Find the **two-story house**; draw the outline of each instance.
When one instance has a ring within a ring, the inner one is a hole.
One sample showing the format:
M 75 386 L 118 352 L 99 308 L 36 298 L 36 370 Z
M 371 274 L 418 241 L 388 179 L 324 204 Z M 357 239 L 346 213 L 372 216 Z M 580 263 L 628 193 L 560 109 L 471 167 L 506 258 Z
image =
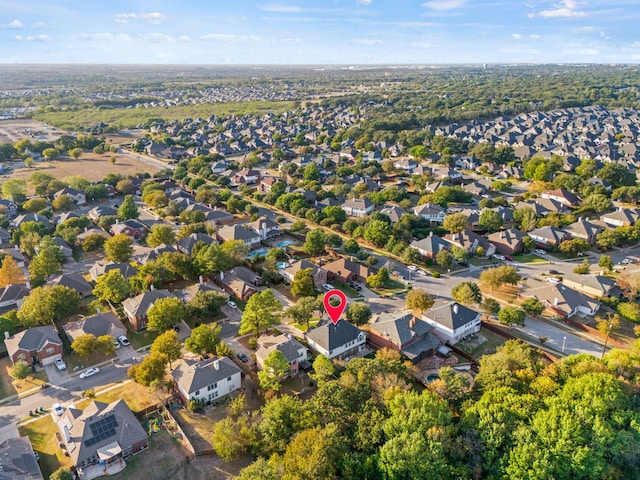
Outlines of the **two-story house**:
M 10 358 L 13 364 L 20 360 L 22 360 L 33 366 L 42 366 L 54 363 L 57 358 L 62 358 L 63 349 L 63 345 L 61 340 L 53 326 L 47 325 L 48 326 L 33 327 L 13 335 L 7 338 L 5 333 L 5 344 Z
M 126 316 L 138 332 L 147 328 L 148 311 L 158 299 L 173 297 L 172 293 L 167 290 L 161 289 L 163 290 L 153 290 L 140 294 L 135 297 L 126 299 L 122 303 L 123 309 Z
M 244 169 L 237 172 L 232 178 L 232 183 L 237 185 L 246 184 L 246 185 L 258 183 L 261 179 L 261 175 L 259 171 L 254 169 Z
M 143 223 L 135 219 L 129 219 L 121 222 L 119 221 L 111 226 L 111 232 L 113 235 L 124 234 L 134 240 L 138 240 L 146 235 L 148 229 Z
M 281 351 L 288 363 L 290 368 L 289 373 L 293 375 L 297 374 L 302 364 L 307 361 L 308 349 L 302 344 L 290 335 L 281 334 L 277 336 L 273 335 L 264 335 L 258 338 L 258 343 L 259 347 L 256 352 L 256 361 L 258 369 L 261 370 L 264 368 L 264 361 L 272 351 L 276 350 Z
M 364 354 L 366 351 L 366 333 L 345 320 L 340 319 L 336 324 L 329 322 L 321 322 L 315 327 L 305 332 L 304 336 L 310 348 L 330 359 L 348 360 L 354 357 Z
M 440 206 L 441 205 L 427 203 L 422 205 L 416 206 L 414 209 L 414 214 L 423 218 L 427 220 L 432 224 L 441 224 L 443 221 L 446 214 L 445 209 Z
M 54 198 L 56 199 L 62 195 L 66 195 L 72 199 L 76 205 L 86 205 L 86 196 L 83 192 L 71 187 L 66 187 L 54 193 Z
M 536 245 L 543 247 L 556 247 L 563 241 L 569 238 L 569 234 L 561 229 L 551 226 L 545 226 L 533 230 L 529 232 L 529 236 L 533 239 Z
M 356 199 L 350 199 L 344 202 L 341 207 L 348 217 L 349 216 L 361 218 L 366 216 L 373 212 L 375 206 L 368 198 L 364 198 L 360 199 L 354 198 Z
M 451 302 L 443 305 L 432 308 L 422 314 L 422 319 L 434 327 L 434 334 L 446 342 L 454 344 L 468 336 L 480 331 L 481 321 L 481 314 L 465 306 L 455 302 Z
M 262 284 L 262 278 L 254 272 L 243 266 L 239 266 L 226 272 L 220 272 L 220 277 L 219 284 L 228 294 L 245 301 L 252 295 L 258 292 L 258 286 Z
M 411 242 L 410 246 L 418 251 L 423 258 L 434 258 L 439 251 L 444 250 L 448 250 L 451 248 L 451 244 L 437 235 L 433 235 L 431 231 L 429 235 L 423 239 Z
M 214 357 L 201 361 L 179 360 L 178 365 L 171 373 L 176 391 L 185 403 L 192 399 L 208 404 L 242 388 L 242 370 L 232 361 L 227 357 Z
M 216 233 L 216 235 L 219 241 L 237 240 L 243 242 L 251 249 L 258 247 L 261 242 L 261 236 L 253 230 L 241 225 L 227 225 L 219 229 Z
M 312 277 L 316 288 L 320 290 L 323 284 L 327 283 L 327 271 L 317 265 L 306 260 L 301 260 L 291 265 L 287 266 L 279 271 L 288 282 L 293 282 L 295 278 L 295 274 L 300 270 L 303 270 L 308 268 L 312 270 Z
M 247 226 L 258 234 L 263 241 L 281 235 L 282 231 L 279 224 L 268 218 L 262 217 L 255 221 L 247 224 Z

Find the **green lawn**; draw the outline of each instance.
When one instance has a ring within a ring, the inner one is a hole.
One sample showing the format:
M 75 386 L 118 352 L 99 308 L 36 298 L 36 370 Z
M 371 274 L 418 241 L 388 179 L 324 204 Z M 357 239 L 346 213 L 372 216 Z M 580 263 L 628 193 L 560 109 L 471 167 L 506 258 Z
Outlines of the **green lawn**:
M 294 326 L 298 329 L 303 332 L 306 332 L 308 329 L 306 324 L 294 323 Z M 319 323 L 320 319 L 321 318 L 315 318 L 310 320 L 309 325 L 309 329 L 314 327 Z
M 406 290 L 405 285 L 399 281 L 392 278 L 389 278 L 385 283 L 384 287 L 379 289 L 375 289 L 371 288 L 372 291 L 377 294 L 382 296 L 385 295 L 392 295 L 400 293 Z
M 0 360 L 0 398 L 4 398 L 24 392 L 42 384 L 48 382 L 48 378 L 44 370 L 34 373 L 23 380 L 17 380 L 10 376 L 10 372 L 12 365 L 10 358 L 7 357 Z
M 521 263 L 539 263 L 544 264 L 549 263 L 547 260 L 533 253 L 528 253 L 530 254 L 525 254 L 513 256 L 514 260 Z
M 348 297 L 353 299 L 362 297 L 362 296 L 359 292 L 345 284 L 336 280 L 332 282 L 332 285 L 343 292 Z
M 159 403 L 165 394 L 160 398 L 154 393 L 147 388 L 140 385 L 134 382 L 127 382 L 118 387 L 103 393 L 99 393 L 93 398 L 84 399 L 75 403 L 76 407 L 81 410 L 85 408 L 94 400 L 109 403 L 121 399 L 123 399 L 134 413 L 141 411 L 151 406 Z
M 32 444 L 34 451 L 37 451 L 40 457 L 39 465 L 44 477 L 49 478 L 54 471 L 61 467 L 70 467 L 71 463 L 70 459 L 64 455 L 56 440 L 55 433 L 57 430 L 56 426 L 50 414 L 46 414 L 44 417 L 34 422 L 18 427 L 19 433 L 23 436 L 28 436 Z

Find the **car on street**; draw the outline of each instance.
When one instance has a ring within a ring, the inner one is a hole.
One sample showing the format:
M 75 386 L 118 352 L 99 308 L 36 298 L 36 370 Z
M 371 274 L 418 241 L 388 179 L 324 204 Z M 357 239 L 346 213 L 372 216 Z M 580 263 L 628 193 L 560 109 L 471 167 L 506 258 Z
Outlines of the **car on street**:
M 112 342 L 112 346 L 113 344 L 114 349 L 119 349 L 121 346 L 117 339 L 113 339 Z
M 554 277 L 550 277 L 546 279 L 547 282 L 554 283 L 560 283 L 560 280 L 558 278 Z
M 55 365 L 58 370 L 61 371 L 66 369 L 66 365 L 64 361 L 61 357 L 59 357 L 55 359 Z
M 545 250 L 541 249 L 536 249 L 535 248 L 534 253 L 541 255 L 543 255 L 547 253 Z
M 236 354 L 236 356 L 242 363 L 246 363 L 248 362 L 248 358 L 244 353 L 240 352 Z
M 351 282 L 347 285 L 351 288 L 357 291 L 361 291 L 362 289 L 362 287 L 356 283 L 355 282 Z
M 626 258 L 621 261 L 621 264 L 630 264 L 633 262 L 630 259 Z
M 504 255 L 505 260 L 509 261 L 513 261 L 513 258 L 512 257 L 508 255 Z
M 173 324 L 172 327 L 175 332 L 179 332 L 180 330 L 180 326 L 177 324 Z
M 79 378 L 84 379 L 99 373 L 100 369 L 98 367 L 94 367 L 86 370 L 79 375 Z
M 230 308 L 235 309 L 237 308 L 237 304 L 235 302 L 231 301 L 227 301 L 227 304 Z
M 130 341 L 128 339 L 125 335 L 120 335 L 119 337 L 118 335 L 118 340 L 121 344 L 123 346 L 128 346 L 130 345 Z
M 504 256 L 499 254 L 495 254 L 494 253 L 493 258 L 497 260 L 503 261 L 507 258 Z
M 458 265 L 465 267 L 468 267 L 469 265 L 469 263 L 465 261 L 457 261 Z
M 428 276 L 431 274 L 429 274 L 424 270 L 418 270 L 418 273 L 424 276 Z
M 414 265 L 410 265 L 406 267 L 408 268 L 407 269 L 414 272 L 418 270 L 418 267 Z
M 52 407 L 53 411 L 57 414 L 56 415 L 60 416 L 64 413 L 64 409 L 59 402 L 52 405 Z
M 322 287 L 326 292 L 330 291 L 334 289 L 334 286 L 330 284 L 326 283 L 322 285 Z

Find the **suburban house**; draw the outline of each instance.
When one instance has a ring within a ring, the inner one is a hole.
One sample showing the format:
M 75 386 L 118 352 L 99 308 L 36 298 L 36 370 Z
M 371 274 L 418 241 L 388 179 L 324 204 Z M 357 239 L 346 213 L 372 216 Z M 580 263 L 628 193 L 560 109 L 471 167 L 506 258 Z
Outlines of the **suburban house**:
M 327 283 L 327 271 L 317 265 L 306 260 L 301 260 L 278 271 L 283 275 L 283 277 L 290 283 L 294 281 L 295 275 L 299 270 L 303 270 L 309 268 L 312 270 L 312 275 L 315 287 L 319 289 L 321 288 L 323 284 Z
M 605 228 L 601 226 L 583 219 L 582 219 L 564 227 L 564 231 L 568 233 L 572 239 L 581 239 L 594 246 L 597 238 L 597 235 L 603 231 Z
M 414 207 L 414 214 L 423 218 L 427 220 L 432 224 L 441 224 L 443 221 L 446 214 L 445 209 L 440 206 L 441 205 L 428 203 Z
M 259 246 L 261 242 L 261 236 L 253 230 L 241 225 L 227 225 L 216 231 L 217 240 L 224 241 L 236 240 L 244 242 L 250 249 L 252 249 Z
M 418 163 L 413 160 L 409 159 L 402 159 L 401 160 L 397 160 L 393 163 L 395 169 L 401 170 L 408 173 L 412 172 L 418 165 Z
M 624 226 L 633 226 L 640 217 L 640 211 L 636 209 L 629 209 L 620 207 L 619 209 L 613 212 L 608 213 L 601 215 L 600 220 L 608 225 L 613 227 Z
M 401 207 L 392 205 L 393 206 L 387 206 L 380 211 L 380 213 L 386 215 L 390 219 L 393 224 L 398 223 L 405 212 Z
M 261 178 L 260 171 L 253 169 L 244 169 L 237 172 L 232 178 L 232 183 L 237 185 L 244 184 L 254 184 L 259 182 Z
M 214 357 L 201 361 L 192 361 L 180 359 L 177 366 L 171 373 L 176 390 L 182 399 L 186 403 L 190 400 L 200 401 L 208 404 L 242 388 L 242 370 L 232 361 L 227 357 Z
M 63 349 L 63 345 L 61 340 L 53 326 L 45 326 L 33 327 L 8 337 L 5 331 L 5 344 L 9 355 L 14 365 L 18 360 L 22 360 L 35 367 L 52 364 L 56 358 L 62 357 Z
M 86 205 L 86 197 L 83 192 L 78 190 L 71 187 L 66 187 L 54 193 L 54 199 L 56 199 L 62 195 L 66 195 L 72 199 L 76 205 Z
M 91 279 L 95 282 L 100 276 L 105 274 L 113 270 L 119 270 L 125 279 L 135 276 L 139 271 L 129 263 L 122 263 L 110 262 L 104 263 L 100 262 L 96 262 L 90 269 L 90 273 Z
M 122 302 L 124 312 L 131 323 L 137 331 L 145 330 L 147 327 L 147 317 L 148 311 L 158 299 L 173 297 L 173 295 L 167 290 L 162 289 L 160 290 L 152 290 L 141 294 L 132 298 L 128 298 Z
M 201 245 L 208 246 L 216 242 L 214 238 L 209 235 L 202 233 L 193 233 L 177 241 L 176 246 L 177 250 L 182 253 L 189 255 L 193 252 L 195 247 L 200 243 Z
M 463 305 L 454 302 L 450 302 L 438 307 L 434 307 L 422 314 L 422 319 L 435 328 L 434 334 L 446 342 L 454 344 L 470 335 L 480 331 L 481 321 L 481 314 Z
M 268 193 L 272 190 L 271 189 L 275 184 L 279 183 L 284 185 L 282 181 L 279 179 L 275 177 L 266 177 L 261 180 L 258 189 L 263 193 Z
M 547 247 L 556 247 L 563 241 L 569 238 L 569 234 L 561 229 L 551 226 L 544 226 L 530 231 L 528 234 L 538 246 Z
M 147 449 L 149 445 L 147 433 L 124 400 L 121 399 L 109 404 L 93 400 L 83 411 L 69 405 L 56 424 L 60 434 L 60 442 L 64 447 L 77 471 L 80 479 L 90 479 L 103 475 L 113 475 L 123 470 L 126 466 L 125 458 Z
M 103 314 L 99 314 L 79 320 L 66 323 L 63 327 L 66 334 L 72 342 L 82 335 L 91 334 L 97 337 L 108 335 L 116 339 L 121 335 L 126 335 L 127 329 L 117 316 L 112 312 L 108 312 Z
M 58 285 L 67 287 L 75 291 L 83 298 L 93 295 L 93 288 L 90 283 L 86 280 L 82 274 L 78 273 L 62 273 L 64 274 L 53 275 L 47 279 L 47 285 L 54 286 Z
M 434 258 L 439 251 L 444 250 L 448 250 L 451 248 L 451 244 L 437 235 L 433 235 L 431 231 L 428 236 L 421 240 L 413 241 L 410 246 L 418 251 L 423 258 Z
M 228 294 L 245 301 L 253 294 L 257 293 L 258 289 L 257 287 L 262 284 L 262 278 L 254 272 L 243 266 L 240 266 L 226 272 L 220 272 L 220 285 Z
M 353 281 L 363 283 L 372 273 L 371 271 L 367 266 L 359 264 L 344 257 L 324 265 L 323 267 L 326 271 L 328 280 L 333 280 L 335 279 L 343 283 L 347 283 Z
M 99 205 L 90 210 L 88 214 L 89 218 L 96 223 L 101 217 L 108 216 L 117 216 L 117 208 L 110 205 Z
M 5 313 L 13 309 L 19 309 L 23 302 L 24 297 L 29 296 L 30 290 L 26 285 L 20 284 L 13 284 L 0 289 L 0 312 Z
M 358 217 L 364 217 L 368 215 L 374 211 L 375 205 L 367 198 L 358 199 L 358 198 L 346 200 L 341 206 L 342 210 L 346 213 L 347 216 Z
M 20 249 L 16 247 L 8 247 L 0 250 L 0 252 L 13 258 L 19 267 L 24 269 L 26 265 L 24 256 Z
M 205 213 L 205 224 L 212 226 L 217 226 L 227 224 L 234 221 L 234 216 L 230 213 L 225 210 L 221 209 L 213 209 Z
M 256 352 L 256 361 L 258 369 L 261 370 L 264 368 L 264 361 L 271 352 L 278 349 L 283 354 L 290 366 L 290 375 L 297 374 L 303 362 L 307 362 L 308 349 L 290 335 L 280 334 L 282 335 L 264 335 L 258 338 L 258 343 L 259 347 Z
M 125 234 L 134 240 L 138 240 L 147 234 L 147 227 L 141 222 L 135 219 L 129 219 L 121 222 L 119 221 L 111 226 L 111 231 L 112 235 Z
M 376 348 L 388 348 L 398 352 L 415 364 L 432 355 L 440 344 L 440 340 L 432 334 L 434 327 L 411 313 L 403 312 L 392 312 L 390 313 L 381 313 L 375 316 L 370 320 L 368 334 L 370 344 Z
M 616 283 L 614 279 L 607 277 L 603 275 L 593 274 L 580 275 L 572 273 L 565 273 L 562 278 L 562 284 L 577 291 L 594 298 L 607 297 Z
M 46 216 L 35 213 L 28 213 L 21 215 L 17 216 L 12 222 L 12 223 L 15 228 L 19 228 L 22 223 L 31 222 L 36 222 L 42 224 L 49 231 L 52 227 L 51 223 Z
M 43 480 L 43 476 L 29 438 L 26 436 L 20 437 L 16 428 L 16 436 L 6 437 L 3 432 L 0 432 L 0 466 L 0 479 L 7 480 Z
M 144 265 L 150 261 L 154 261 L 158 259 L 162 254 L 167 253 L 174 253 L 178 251 L 174 247 L 170 245 L 161 244 L 148 251 L 144 253 L 135 257 L 135 259 L 139 264 Z
M 278 223 L 277 223 L 272 220 L 265 217 L 262 217 L 255 221 L 245 225 L 257 233 L 263 241 L 280 235 L 282 234 L 282 231 Z
M 13 218 L 16 216 L 18 209 L 17 204 L 13 201 L 9 199 L 0 199 L 0 212 L 5 213 L 8 218 Z
M 467 229 L 460 232 L 448 234 L 443 238 L 451 244 L 463 249 L 471 255 L 475 255 L 480 246 L 483 250 L 485 255 L 490 256 L 494 254 L 496 250 L 495 245 L 491 243 L 485 238 L 477 234 L 470 230 Z
M 331 322 L 321 322 L 315 327 L 305 332 L 304 337 L 310 347 L 316 352 L 323 355 L 329 359 L 348 360 L 366 352 L 366 333 L 345 320 L 341 319 L 335 325 Z
M 552 190 L 548 190 L 542 193 L 541 196 L 544 199 L 551 199 L 556 201 L 564 205 L 569 208 L 575 208 L 579 206 L 580 200 L 577 196 L 563 187 L 558 189 Z
M 106 239 L 111 238 L 109 234 L 100 228 L 86 228 L 76 236 L 76 244 L 82 244 L 86 238 L 92 235 L 99 235 Z
M 11 239 L 12 235 L 4 228 L 0 227 L 0 246 L 4 247 L 12 245 Z
M 488 235 L 488 241 L 495 246 L 497 251 L 504 254 L 514 254 L 522 252 L 523 248 L 522 241 L 527 235 L 516 228 L 509 228 L 511 229 L 502 230 Z
M 582 293 L 565 285 L 545 282 L 544 285 L 526 289 L 518 294 L 518 298 L 525 299 L 534 297 L 544 304 L 547 310 L 563 318 L 569 318 L 577 314 L 588 315 L 594 315 L 600 307 L 600 303 L 596 300 L 588 297 Z

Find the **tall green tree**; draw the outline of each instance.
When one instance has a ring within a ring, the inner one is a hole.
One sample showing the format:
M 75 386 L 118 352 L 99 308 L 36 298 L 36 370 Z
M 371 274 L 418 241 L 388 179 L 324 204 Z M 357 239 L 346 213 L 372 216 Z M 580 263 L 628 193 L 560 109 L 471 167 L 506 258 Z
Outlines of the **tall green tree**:
M 367 305 L 363 303 L 357 302 L 352 302 L 348 307 L 346 311 L 346 316 L 347 320 L 355 325 L 360 326 L 366 325 L 369 321 L 372 315 L 371 309 Z
M 160 298 L 149 308 L 147 318 L 148 316 L 147 328 L 150 330 L 155 330 L 163 332 L 169 329 L 172 325 L 180 323 L 185 318 L 186 310 L 184 305 L 180 299 L 174 297 Z
M 313 316 L 314 312 L 321 308 L 322 302 L 317 298 L 312 296 L 299 298 L 294 304 L 287 308 L 285 314 L 299 324 L 306 324 L 308 329 L 310 321 Z
M 122 203 L 118 209 L 118 217 L 122 220 L 135 219 L 139 217 L 139 211 L 136 205 L 134 199 L 132 195 L 126 195 L 124 198 Z
M 162 244 L 167 245 L 172 245 L 175 243 L 176 239 L 175 235 L 171 226 L 164 224 L 156 224 L 151 227 L 150 232 L 146 239 L 147 244 L 151 247 L 156 247 Z
M 290 369 L 290 366 L 284 354 L 279 350 L 275 349 L 268 354 L 264 361 L 262 370 L 258 374 L 261 388 L 267 390 L 278 391 L 281 385 L 280 380 L 288 374 Z
M 310 255 L 318 255 L 324 253 L 325 249 L 326 241 L 326 235 L 323 229 L 317 228 L 307 232 L 305 242 L 303 245 L 303 251 Z
M 126 234 L 122 233 L 114 236 L 105 241 L 104 246 L 107 260 L 110 260 L 116 262 L 128 262 L 133 253 L 133 241 Z
M 416 310 L 422 313 L 423 312 L 431 308 L 435 303 L 434 299 L 430 296 L 426 290 L 414 288 L 415 289 L 410 290 L 406 298 L 406 307 L 412 310 Z
M 482 304 L 482 294 L 478 286 L 475 282 L 462 282 L 452 288 L 451 294 L 453 300 L 463 305 L 469 306 L 475 304 Z
M 297 297 L 306 297 L 313 296 L 315 292 L 315 286 L 313 276 L 313 271 L 310 267 L 305 269 L 300 269 L 295 273 L 293 282 L 291 286 L 291 294 Z
M 92 292 L 98 299 L 114 303 L 119 303 L 126 299 L 131 291 L 130 285 L 128 281 L 119 270 L 114 269 L 99 277 L 98 278 Z
M 74 290 L 67 287 L 66 286 L 43 286 L 32 289 L 28 296 L 24 298 L 23 303 L 18 311 L 18 318 L 24 327 L 30 327 L 51 324 L 54 320 L 63 318 L 76 313 L 79 306 L 80 298 L 79 294 Z
M 182 345 L 177 336 L 177 331 L 170 329 L 159 335 L 153 342 L 151 346 L 151 353 L 163 354 L 167 357 L 170 369 L 172 369 L 171 363 L 181 357 L 182 353 Z
M 271 290 L 264 290 L 253 295 L 249 298 L 242 316 L 239 332 L 242 335 L 249 333 L 253 333 L 257 336 L 261 330 L 268 330 L 271 326 L 275 325 L 279 322 L 282 310 L 282 304 L 276 298 Z
M 191 330 L 191 334 L 185 341 L 185 348 L 189 351 L 196 354 L 209 353 L 215 353 L 217 347 L 220 342 L 220 334 L 222 327 L 217 324 L 203 324 Z
M 162 382 L 165 376 L 166 367 L 169 362 L 168 358 L 165 354 L 157 352 L 153 352 L 146 356 L 140 364 L 131 366 L 128 370 L 128 376 L 134 380 L 135 382 L 148 387 Z

